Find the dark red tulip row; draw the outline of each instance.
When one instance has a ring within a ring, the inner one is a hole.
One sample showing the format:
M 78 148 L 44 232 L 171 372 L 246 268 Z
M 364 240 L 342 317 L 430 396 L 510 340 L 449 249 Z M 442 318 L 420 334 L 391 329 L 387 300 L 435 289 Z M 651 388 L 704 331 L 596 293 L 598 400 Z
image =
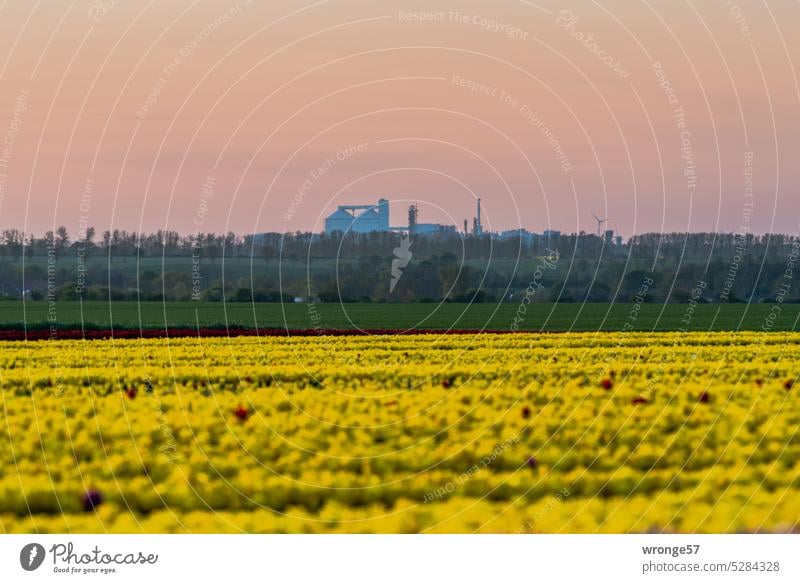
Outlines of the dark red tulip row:
M 458 330 L 414 329 L 407 330 L 395 329 L 306 329 L 290 330 L 279 328 L 266 328 L 262 329 L 238 327 L 234 328 L 215 327 L 203 328 L 147 328 L 143 329 L 133 328 L 105 329 L 60 329 L 53 333 L 44 329 L 32 329 L 27 331 L 20 329 L 12 329 L 0 330 L 0 341 L 59 339 L 69 340 L 74 339 L 100 339 L 161 338 L 247 336 L 280 337 L 347 336 L 382 335 L 435 335 L 510 334 L 510 330 Z

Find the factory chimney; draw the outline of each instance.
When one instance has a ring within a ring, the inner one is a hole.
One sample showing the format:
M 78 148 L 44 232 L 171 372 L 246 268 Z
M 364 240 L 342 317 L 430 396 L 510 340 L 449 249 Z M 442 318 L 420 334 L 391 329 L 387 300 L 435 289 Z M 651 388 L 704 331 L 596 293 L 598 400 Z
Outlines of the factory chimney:
M 409 234 L 413 236 L 416 234 L 418 219 L 418 208 L 416 204 L 412 204 L 409 208 L 408 213 L 408 226 Z
M 476 236 L 482 236 L 483 233 L 481 217 L 481 200 L 482 199 L 478 198 L 477 203 L 477 215 L 474 221 L 474 225 L 473 234 Z

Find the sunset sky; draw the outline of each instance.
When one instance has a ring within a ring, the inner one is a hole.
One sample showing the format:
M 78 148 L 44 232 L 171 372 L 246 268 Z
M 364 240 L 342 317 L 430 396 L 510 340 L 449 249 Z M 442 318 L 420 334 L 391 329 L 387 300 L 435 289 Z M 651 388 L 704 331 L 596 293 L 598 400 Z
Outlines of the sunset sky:
M 476 198 L 483 198 L 485 229 L 596 230 L 592 213 L 610 218 L 609 225 L 623 235 L 655 231 L 736 231 L 800 233 L 800 40 L 797 33 L 800 5 L 796 0 L 468 1 L 460 1 L 115 0 L 8 0 L 0 6 L 0 227 L 39 233 L 63 224 L 72 234 L 88 223 L 102 229 L 254 232 L 322 230 L 322 219 L 338 204 L 372 203 L 382 196 L 391 200 L 392 225 L 405 225 L 408 204 L 418 202 L 422 221 L 461 225 L 473 217 Z

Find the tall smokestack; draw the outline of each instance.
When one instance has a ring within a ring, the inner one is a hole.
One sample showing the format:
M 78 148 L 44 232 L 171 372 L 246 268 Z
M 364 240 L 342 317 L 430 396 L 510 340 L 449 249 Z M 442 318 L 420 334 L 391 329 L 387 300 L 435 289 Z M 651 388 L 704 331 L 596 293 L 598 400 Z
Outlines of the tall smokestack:
M 416 204 L 412 204 L 409 208 L 408 215 L 408 229 L 411 236 L 416 234 L 418 218 L 418 208 Z
M 475 220 L 474 235 L 477 236 L 481 236 L 483 233 L 481 215 L 481 200 L 482 199 L 478 198 L 477 203 L 477 215 Z

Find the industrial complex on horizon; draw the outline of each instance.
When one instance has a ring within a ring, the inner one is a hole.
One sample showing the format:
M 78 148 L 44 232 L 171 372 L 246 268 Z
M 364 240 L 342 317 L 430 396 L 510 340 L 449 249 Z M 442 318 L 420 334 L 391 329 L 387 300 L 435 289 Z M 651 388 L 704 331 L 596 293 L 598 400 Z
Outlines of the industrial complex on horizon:
M 382 198 L 374 205 L 338 205 L 336 210 L 325 218 L 324 227 L 325 234 L 341 233 L 346 234 L 350 233 L 397 232 L 415 235 L 458 234 L 477 237 L 489 235 L 502 239 L 516 237 L 520 237 L 528 241 L 539 237 L 551 240 L 557 239 L 561 235 L 560 231 L 546 230 L 541 234 L 534 233 L 521 228 L 494 233 L 484 229 L 482 222 L 482 203 L 480 197 L 477 201 L 476 215 L 472 221 L 472 230 L 469 229 L 469 221 L 465 218 L 462 232 L 454 225 L 419 222 L 419 206 L 413 203 L 408 209 L 407 226 L 390 226 L 390 200 Z M 614 236 L 614 231 L 609 229 L 603 230 L 601 226 L 609 220 L 595 217 L 598 222 L 597 236 L 602 238 L 607 245 L 622 245 L 622 236 Z

